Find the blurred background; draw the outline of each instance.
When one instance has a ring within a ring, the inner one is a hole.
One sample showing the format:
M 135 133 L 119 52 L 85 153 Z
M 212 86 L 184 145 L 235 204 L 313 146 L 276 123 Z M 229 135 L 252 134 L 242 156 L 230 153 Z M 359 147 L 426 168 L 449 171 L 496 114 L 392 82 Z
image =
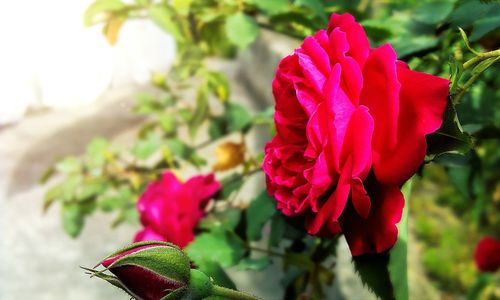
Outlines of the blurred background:
M 231 89 L 231 101 L 270 118 L 268 107 L 273 103 L 270 84 L 278 61 L 299 45 L 301 38 L 324 26 L 330 12 L 351 12 L 363 24 L 374 46 L 390 41 L 402 59 L 418 70 L 450 78 L 450 63 L 469 55 L 457 28 L 462 26 L 469 36 L 472 48 L 478 51 L 495 50 L 499 45 L 500 5 L 497 1 L 459 0 L 422 1 L 229 1 L 173 1 L 175 9 L 197 4 L 195 14 L 209 24 L 199 39 L 206 43 L 201 54 L 189 50 L 159 17 L 130 13 L 109 15 L 127 18 L 115 31 L 111 21 L 84 22 L 94 1 L 26 0 L 3 3 L 0 12 L 0 227 L 0 299 L 126 299 L 119 290 L 85 276 L 78 266 L 93 266 L 100 258 L 129 242 L 139 227 L 137 216 L 129 206 L 118 209 L 119 215 L 110 219 L 109 207 L 92 208 L 92 214 L 81 208 L 74 214 L 62 205 L 47 206 L 60 200 L 50 196 L 51 187 L 76 170 L 66 158 L 89 155 L 89 143 L 99 137 L 110 143 L 132 147 L 139 157 L 137 143 L 152 140 L 140 134 L 155 112 L 148 105 L 160 98 L 158 88 L 164 79 L 160 74 L 179 75 L 178 82 L 191 82 L 191 77 L 178 74 L 192 72 L 192 57 L 202 56 L 208 69 L 224 74 Z M 460 150 L 430 158 L 414 185 L 410 209 L 409 267 L 411 299 L 500 299 L 498 278 L 482 277 L 474 265 L 473 256 L 476 243 L 484 235 L 500 236 L 498 212 L 500 205 L 500 152 L 498 147 L 500 118 L 498 63 L 489 68 L 456 107 L 464 133 L 458 140 Z M 329 299 L 375 299 L 354 274 L 346 244 L 342 241 L 339 245 L 335 284 Z M 275 287 L 281 279 L 234 269 L 230 272 L 239 288 L 259 291 L 264 299 L 279 299 Z M 240 40 L 224 27 L 235 12 L 255 18 L 256 33 L 253 26 L 235 25 L 247 39 Z M 257 154 L 270 136 L 265 132 L 255 131 L 247 138 L 249 150 Z M 260 174 L 238 195 L 243 198 L 251 194 L 254 186 L 262 187 L 264 179 Z M 212 164 L 215 150 L 212 145 L 199 153 Z M 194 102 L 197 92 L 187 89 L 183 95 L 188 104 Z M 123 1 L 124 5 L 141 6 L 150 1 Z M 46 170 L 56 175 L 39 184 Z M 198 140 L 212 139 L 212 133 L 202 133 Z M 132 204 L 137 195 L 132 192 L 125 201 Z

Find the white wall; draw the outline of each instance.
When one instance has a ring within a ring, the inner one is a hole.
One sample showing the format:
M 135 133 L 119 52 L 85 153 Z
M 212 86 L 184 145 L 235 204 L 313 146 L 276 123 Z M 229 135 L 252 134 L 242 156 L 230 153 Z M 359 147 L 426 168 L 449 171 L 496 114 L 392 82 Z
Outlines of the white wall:
M 172 62 L 175 54 L 175 45 L 173 39 L 158 28 L 148 20 L 134 20 L 124 23 L 116 46 L 110 46 L 101 33 L 101 25 L 88 28 L 83 27 L 83 14 L 86 8 L 92 1 L 86 0 L 18 0 L 14 1 L 0 0 L 0 125 L 15 121 L 23 116 L 28 107 L 76 107 L 94 102 L 106 89 L 118 89 L 126 85 L 148 83 L 150 71 L 166 71 Z

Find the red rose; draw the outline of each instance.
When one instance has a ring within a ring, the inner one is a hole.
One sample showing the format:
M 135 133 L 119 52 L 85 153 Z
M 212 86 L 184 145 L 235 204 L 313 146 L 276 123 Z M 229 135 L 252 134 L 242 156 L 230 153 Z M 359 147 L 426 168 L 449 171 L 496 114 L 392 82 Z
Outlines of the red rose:
M 479 270 L 483 272 L 494 272 L 499 269 L 500 265 L 500 241 L 492 237 L 485 237 L 481 239 L 477 245 L 474 256 L 476 264 Z
M 145 228 L 136 234 L 134 241 L 155 240 L 171 242 L 181 247 L 185 247 L 190 242 L 194 239 L 194 230 L 199 221 L 205 214 L 204 210 L 206 205 L 209 200 L 220 188 L 220 184 L 212 174 L 205 176 L 194 176 L 185 183 L 181 183 L 172 172 L 165 172 L 160 180 L 150 184 L 139 200 L 137 205 L 140 215 L 141 222 Z
M 397 239 L 397 224 L 401 218 L 404 201 L 400 186 L 414 174 L 423 162 L 427 147 L 425 135 L 433 132 L 440 127 L 447 102 L 449 80 L 410 70 L 404 62 L 398 61 L 394 49 L 388 44 L 371 49 L 363 28 L 348 14 L 333 14 L 327 30 L 321 30 L 312 36 L 306 38 L 300 47 L 280 62 L 273 84 L 273 92 L 275 99 L 275 119 L 277 134 L 266 146 L 263 167 L 267 177 L 267 190 L 276 199 L 278 208 L 285 214 L 291 216 L 302 215 L 306 216 L 306 228 L 310 234 L 325 236 L 344 233 L 353 255 L 382 252 L 392 247 Z

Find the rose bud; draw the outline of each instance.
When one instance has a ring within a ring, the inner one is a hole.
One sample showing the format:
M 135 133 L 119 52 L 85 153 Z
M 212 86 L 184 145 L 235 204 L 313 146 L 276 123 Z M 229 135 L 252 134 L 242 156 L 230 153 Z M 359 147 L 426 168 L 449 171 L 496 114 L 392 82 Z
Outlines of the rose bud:
M 106 268 L 100 271 L 84 268 L 92 275 L 105 280 L 126 292 L 135 299 L 142 300 L 163 300 L 186 299 L 195 300 L 204 299 L 210 296 L 218 296 L 231 299 L 258 300 L 254 296 L 220 286 L 215 285 L 212 279 L 204 273 L 196 269 L 191 269 L 191 264 L 188 256 L 177 246 L 171 243 L 156 241 L 149 241 L 132 244 L 110 255 L 100 263 Z M 116 276 L 106 275 L 104 271 L 108 271 Z
M 170 243 L 162 242 L 143 242 L 133 244 L 114 253 L 106 258 L 100 263 L 116 277 L 103 274 L 102 271 L 92 271 L 94 275 L 103 279 L 122 289 L 137 299 L 148 300 L 171 299 L 179 299 L 187 293 L 190 279 L 190 261 L 187 255 L 178 247 Z
M 475 261 L 477 266 L 480 271 L 485 272 L 494 272 L 498 270 L 500 266 L 500 241 L 492 237 L 485 237 L 481 239 L 477 245 L 474 255 Z

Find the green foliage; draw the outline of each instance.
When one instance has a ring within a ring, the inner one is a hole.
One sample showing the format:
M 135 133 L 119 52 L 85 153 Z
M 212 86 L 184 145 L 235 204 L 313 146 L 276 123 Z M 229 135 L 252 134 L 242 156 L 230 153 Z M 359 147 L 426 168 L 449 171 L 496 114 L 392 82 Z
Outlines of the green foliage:
M 472 140 L 470 135 L 463 131 L 460 124 L 454 107 L 450 101 L 447 106 L 441 127 L 434 133 L 427 136 L 428 149 L 427 154 L 439 154 L 451 151 L 457 151 L 461 153 L 467 153 L 473 146 Z
M 84 222 L 83 215 L 81 211 L 79 206 L 75 204 L 66 204 L 62 206 L 62 224 L 65 231 L 69 236 L 74 237 L 78 236 L 83 228 Z
M 238 13 L 228 17 L 226 21 L 225 29 L 229 41 L 240 48 L 245 48 L 257 38 L 259 31 L 259 27 L 254 19 L 242 13 Z
M 218 262 L 223 267 L 228 267 L 237 264 L 246 251 L 244 243 L 233 231 L 215 230 L 214 231 L 200 234 L 196 238 L 186 249 L 187 252 L 192 260 L 196 263 L 206 260 L 210 260 Z
M 390 275 L 387 266 L 389 262 L 389 255 L 386 253 L 376 255 L 371 255 L 361 256 L 353 258 L 353 261 L 356 271 L 365 285 L 379 298 L 383 300 L 387 300 L 396 299 L 394 295 L 393 285 L 391 284 Z
M 247 224 L 247 237 L 250 241 L 259 240 L 261 236 L 262 229 L 265 223 L 275 214 L 276 210 L 274 200 L 268 196 L 266 191 L 263 191 L 254 199 L 252 201 L 246 212 Z

